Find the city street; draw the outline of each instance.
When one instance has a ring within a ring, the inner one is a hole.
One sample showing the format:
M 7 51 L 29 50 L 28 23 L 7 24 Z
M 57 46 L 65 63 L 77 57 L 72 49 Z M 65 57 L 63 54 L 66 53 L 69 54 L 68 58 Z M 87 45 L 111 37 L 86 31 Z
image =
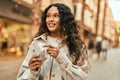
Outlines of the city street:
M 11 56 L 7 57 L 9 56 L 5 57 L 0 57 L 0 80 L 16 80 L 16 77 L 21 64 L 24 58 L 25 57 L 19 57 Z
M 53 57 L 57 55 L 58 49 L 62 50 L 60 52 L 65 48 L 61 49 L 59 48 L 66 46 L 67 44 L 67 50 L 70 50 L 67 52 L 73 52 L 72 56 L 76 62 L 78 56 L 77 55 L 79 54 L 81 58 L 81 62 L 86 56 L 75 52 L 85 52 L 81 50 L 78 49 L 84 47 L 83 43 L 83 41 L 87 49 L 88 53 L 89 61 L 91 65 L 91 69 L 89 71 L 87 80 L 120 80 L 120 25 L 120 10 L 116 9 L 120 7 L 120 0 L 0 0 L 0 80 L 17 80 L 17 75 L 21 66 L 22 63 L 26 56 L 28 49 L 33 49 L 32 52 L 36 52 L 38 46 L 42 47 L 43 46 L 42 51 L 46 50 L 47 48 L 48 53 Z M 103 57 L 103 52 L 107 51 L 108 48 L 107 57 Z M 41 39 L 40 40 L 41 36 L 43 36 L 43 40 L 45 39 L 45 42 Z M 39 44 L 44 42 L 46 46 L 42 45 L 41 44 Z M 55 72 L 53 72 L 49 71 L 50 74 Z M 49 44 L 53 46 L 53 47 L 49 46 Z M 44 77 L 50 77 L 48 76 L 44 75 L 46 76 Z M 74 55 L 74 51 L 76 54 Z M 35 45 L 34 43 L 35 40 Z
M 120 49 L 118 48 L 114 48 L 116 49 L 110 49 L 108 53 L 108 57 L 106 61 L 105 61 L 101 59 L 100 60 L 94 59 L 90 59 L 90 62 L 92 67 L 91 71 L 90 71 L 88 76 L 88 80 L 120 80 L 120 67 L 119 69 L 120 63 Z M 9 57 L 0 57 L 0 80 L 16 80 L 16 77 L 21 64 L 24 58 L 25 57 L 15 57 L 11 56 Z
M 120 65 L 120 49 L 118 48 L 114 49 L 111 49 L 109 50 L 107 60 L 105 61 L 101 59 L 99 60 L 93 60 L 91 59 L 90 61 L 92 65 L 92 69 L 89 73 L 88 80 L 120 80 L 120 67 L 119 69 Z

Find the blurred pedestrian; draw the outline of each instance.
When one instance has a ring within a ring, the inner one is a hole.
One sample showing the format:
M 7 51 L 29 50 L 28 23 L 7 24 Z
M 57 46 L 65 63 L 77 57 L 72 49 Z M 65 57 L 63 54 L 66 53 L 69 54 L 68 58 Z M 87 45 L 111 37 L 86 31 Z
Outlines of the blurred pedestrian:
M 8 45 L 8 38 L 4 38 L 3 43 L 2 41 L 1 51 L 3 55 L 3 56 L 7 55 L 8 51 L 7 53 Z
M 17 33 L 16 39 L 16 43 L 18 47 L 19 45 L 20 50 L 22 53 L 22 55 L 26 55 L 28 49 L 27 45 L 28 47 L 29 41 L 29 36 L 26 30 L 22 27 L 22 28 L 19 29 Z
M 93 57 L 92 56 L 94 45 L 93 40 L 90 40 L 88 46 L 88 53 L 89 57 Z
M 98 60 L 100 58 L 101 46 L 101 41 L 98 41 L 96 47 L 96 48 L 98 55 Z
M 27 56 L 24 61 L 20 69 L 19 73 L 17 77 L 17 80 L 86 80 L 87 74 L 90 67 L 88 61 L 87 50 L 85 45 L 78 34 L 78 27 L 74 19 L 74 17 L 72 13 L 71 12 L 70 8 L 63 4 L 57 3 L 56 4 L 52 4 L 47 7 L 43 12 L 42 15 L 41 22 L 38 33 L 36 35 L 29 48 L 29 50 Z
M 105 61 L 107 58 L 107 53 L 109 46 L 109 42 L 105 37 L 102 41 L 102 55 L 104 56 L 102 56 L 104 59 Z

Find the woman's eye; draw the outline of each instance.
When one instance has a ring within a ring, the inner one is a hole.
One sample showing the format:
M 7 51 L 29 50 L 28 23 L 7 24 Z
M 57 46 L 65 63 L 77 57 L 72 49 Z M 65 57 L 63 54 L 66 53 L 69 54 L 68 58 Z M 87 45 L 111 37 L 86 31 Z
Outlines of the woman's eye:
M 54 15 L 46 15 L 47 18 L 53 17 L 58 18 L 60 16 L 56 14 Z
M 59 17 L 59 15 L 55 15 L 55 17 Z
M 49 15 L 46 15 L 46 17 L 49 17 Z

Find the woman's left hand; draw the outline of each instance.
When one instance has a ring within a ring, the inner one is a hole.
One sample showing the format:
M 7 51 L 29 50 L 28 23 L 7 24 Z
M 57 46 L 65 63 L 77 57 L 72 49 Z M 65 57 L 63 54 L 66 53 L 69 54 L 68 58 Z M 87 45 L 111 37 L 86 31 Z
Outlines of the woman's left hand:
M 59 53 L 59 49 L 51 45 L 45 45 L 42 47 L 47 47 L 47 50 L 46 50 L 49 55 L 55 58 L 57 57 Z

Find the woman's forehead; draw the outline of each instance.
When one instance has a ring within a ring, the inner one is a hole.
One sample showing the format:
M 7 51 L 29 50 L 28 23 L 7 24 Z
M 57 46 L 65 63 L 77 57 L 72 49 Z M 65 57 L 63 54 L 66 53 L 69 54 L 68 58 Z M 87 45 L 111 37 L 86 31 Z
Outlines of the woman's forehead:
M 53 6 L 50 8 L 49 9 L 47 12 L 48 14 L 51 13 L 59 13 L 59 11 L 57 7 L 55 6 Z

